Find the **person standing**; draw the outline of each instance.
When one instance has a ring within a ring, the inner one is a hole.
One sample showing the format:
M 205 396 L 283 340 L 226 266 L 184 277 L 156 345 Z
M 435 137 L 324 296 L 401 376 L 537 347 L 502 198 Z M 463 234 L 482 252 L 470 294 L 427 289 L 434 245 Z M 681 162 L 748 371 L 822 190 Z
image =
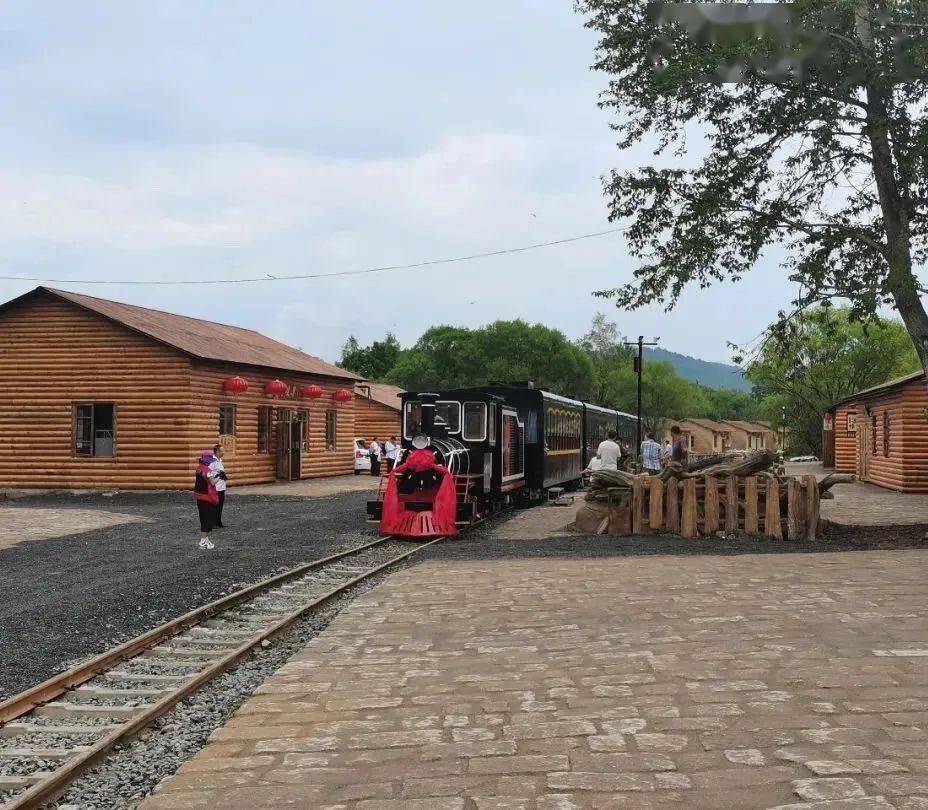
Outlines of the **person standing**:
M 673 449 L 671 437 L 668 435 L 663 446 L 661 459 L 663 467 L 670 463 Z
M 618 443 L 615 441 L 617 434 L 615 430 L 610 430 L 607 434 L 607 439 L 600 443 L 597 450 L 597 455 L 600 459 L 602 463 L 602 469 L 617 470 L 619 461 L 622 455 L 621 449 Z
M 371 463 L 371 476 L 380 476 L 381 457 L 382 450 L 376 436 L 372 440 L 369 446 L 370 459 Z
M 215 528 L 221 529 L 225 528 L 222 519 L 227 486 L 227 476 L 223 461 L 224 449 L 221 443 L 213 446 L 213 454 L 214 458 L 210 466 L 210 470 L 215 474 L 215 485 L 218 497 L 218 501 L 216 507 L 216 521 Z
M 686 446 L 686 440 L 679 426 L 675 425 L 671 429 L 672 448 L 671 455 L 671 461 L 681 464 L 685 469 L 688 459 L 688 450 Z
M 204 450 L 199 459 L 195 477 L 195 484 L 194 489 L 200 524 L 200 535 L 199 548 L 204 549 L 210 549 L 215 548 L 209 537 L 216 521 L 216 508 L 219 500 L 216 485 L 217 476 L 211 468 L 214 458 L 211 452 Z
M 650 475 L 658 475 L 661 470 L 661 456 L 662 450 L 653 433 L 648 433 L 646 438 L 641 447 L 641 460 L 644 471 Z
M 386 459 L 387 469 L 388 473 L 392 471 L 397 462 L 398 449 L 395 436 L 391 436 L 389 440 L 385 442 Z

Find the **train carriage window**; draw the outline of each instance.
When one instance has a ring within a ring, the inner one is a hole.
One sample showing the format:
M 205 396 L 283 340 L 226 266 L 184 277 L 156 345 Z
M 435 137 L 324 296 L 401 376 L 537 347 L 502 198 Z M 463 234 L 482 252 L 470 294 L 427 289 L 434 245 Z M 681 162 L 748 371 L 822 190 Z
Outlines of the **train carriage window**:
M 460 403 L 449 401 L 445 402 L 440 401 L 436 403 L 435 415 L 437 419 L 439 417 L 447 423 L 449 433 L 459 433 L 461 426 L 461 408 Z
M 481 442 L 486 440 L 487 436 L 487 416 L 486 405 L 481 402 L 465 402 L 463 405 L 463 424 L 462 439 L 465 441 Z
M 421 432 L 421 404 L 417 401 L 406 401 L 404 411 L 404 437 L 410 441 Z
M 495 404 L 492 403 L 487 406 L 487 430 L 488 440 L 491 445 L 496 445 L 496 412 L 497 408 Z

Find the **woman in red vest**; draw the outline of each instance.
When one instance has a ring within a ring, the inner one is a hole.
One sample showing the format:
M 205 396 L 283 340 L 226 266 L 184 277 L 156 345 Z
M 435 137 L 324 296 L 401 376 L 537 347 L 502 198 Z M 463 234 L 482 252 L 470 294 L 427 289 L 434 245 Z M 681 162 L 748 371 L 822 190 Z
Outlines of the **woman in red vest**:
M 216 524 L 218 511 L 219 497 L 215 482 L 218 473 L 210 468 L 215 456 L 209 451 L 203 451 L 199 459 L 195 479 L 195 496 L 199 515 L 201 536 L 198 546 L 202 549 L 213 549 L 214 545 L 209 538 L 210 533 Z

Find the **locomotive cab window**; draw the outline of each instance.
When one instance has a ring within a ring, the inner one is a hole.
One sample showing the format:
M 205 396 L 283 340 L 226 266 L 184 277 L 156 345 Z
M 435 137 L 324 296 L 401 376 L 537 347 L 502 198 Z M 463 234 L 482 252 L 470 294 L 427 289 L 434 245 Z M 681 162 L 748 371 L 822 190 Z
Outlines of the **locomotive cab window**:
M 421 432 L 421 404 L 417 401 L 406 401 L 404 409 L 404 436 L 407 440 L 411 440 Z
M 116 424 L 115 419 L 115 406 L 111 403 L 76 404 L 74 411 L 74 451 L 76 455 L 95 457 L 115 457 Z
M 486 405 L 481 402 L 465 402 L 463 405 L 463 424 L 462 439 L 465 441 L 481 442 L 486 440 L 487 436 L 487 412 Z
M 451 401 L 440 401 L 436 403 L 435 414 L 436 418 L 441 418 L 447 425 L 448 432 L 453 434 L 460 432 L 461 426 L 461 407 L 460 403 Z

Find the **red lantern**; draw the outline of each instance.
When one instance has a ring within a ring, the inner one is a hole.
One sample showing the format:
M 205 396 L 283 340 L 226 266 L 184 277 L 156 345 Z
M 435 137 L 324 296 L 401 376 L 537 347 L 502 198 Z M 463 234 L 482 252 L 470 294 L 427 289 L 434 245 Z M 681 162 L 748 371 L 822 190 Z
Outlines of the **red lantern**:
M 241 394 L 246 392 L 249 387 L 248 383 L 242 376 L 234 376 L 225 380 L 223 387 L 225 391 L 231 394 Z
M 308 399 L 316 399 L 322 396 L 324 392 L 322 388 L 315 384 L 310 384 L 306 385 L 302 385 L 299 390 L 301 397 Z
M 271 396 L 281 396 L 286 395 L 289 389 L 286 383 L 279 379 L 274 379 L 266 384 L 265 389 L 265 393 Z
M 341 403 L 345 403 L 349 401 L 353 398 L 352 392 L 346 389 L 339 389 L 333 394 L 333 398 L 336 402 Z

